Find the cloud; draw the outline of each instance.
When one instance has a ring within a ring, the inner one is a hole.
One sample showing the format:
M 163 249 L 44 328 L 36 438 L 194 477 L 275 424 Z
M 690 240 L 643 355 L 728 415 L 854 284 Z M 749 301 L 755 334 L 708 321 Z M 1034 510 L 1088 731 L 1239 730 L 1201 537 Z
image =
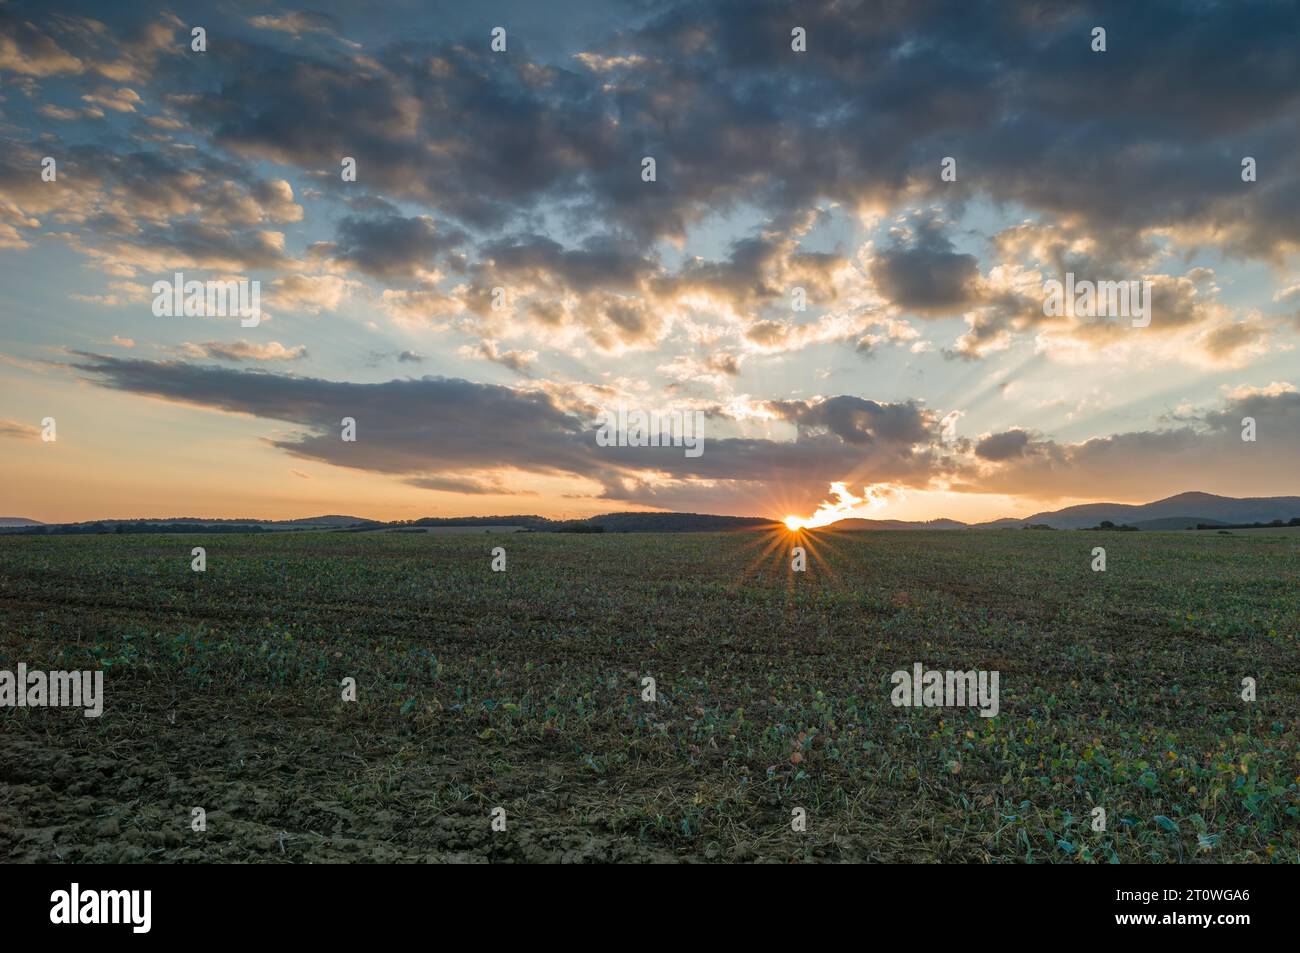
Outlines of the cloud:
M 978 443 L 944 441 L 944 416 L 913 401 L 886 403 L 846 395 L 753 403 L 753 412 L 794 428 L 794 440 L 727 436 L 738 418 L 718 407 L 709 412 L 716 428 L 705 426 L 703 455 L 691 458 L 675 447 L 599 447 L 594 439 L 597 406 L 537 388 L 521 389 L 436 377 L 358 384 L 192 365 L 79 354 L 72 367 L 100 386 L 295 425 L 298 431 L 270 443 L 295 457 L 419 481 L 470 480 L 487 487 L 504 471 L 594 481 L 602 498 L 655 505 L 690 499 L 733 510 L 737 501 L 770 499 L 771 486 L 790 488 L 788 501 L 812 509 L 830 483 L 927 488 L 1028 496 L 1041 499 L 1105 497 L 1137 499 L 1167 495 L 1172 485 L 1214 492 L 1229 484 L 1256 487 L 1260 493 L 1280 493 L 1300 462 L 1300 394 L 1288 383 L 1236 391 L 1220 405 L 1172 428 L 1111 434 L 1073 443 L 1035 438 L 1022 427 L 983 437 Z M 1253 415 L 1260 438 L 1255 444 L 1241 441 L 1241 420 Z M 357 442 L 343 442 L 339 436 L 343 416 L 357 420 Z
M 582 422 L 562 412 L 543 394 L 459 380 L 430 377 L 373 384 L 357 384 L 193 365 L 178 361 L 160 362 L 86 355 L 74 366 L 104 386 L 179 402 L 295 424 L 302 430 L 295 436 L 273 441 L 274 445 L 298 457 L 381 473 L 419 475 L 449 470 L 456 472 L 513 464 L 543 472 L 582 472 L 595 467 L 594 441 Z M 351 416 L 357 421 L 358 438 L 355 444 L 340 440 L 340 419 Z
M 450 493 L 476 495 L 488 495 L 533 496 L 538 495 L 533 491 L 513 488 L 501 480 L 492 477 L 477 479 L 471 477 L 451 476 L 413 478 L 405 481 L 410 485 L 426 489 Z
M 909 440 L 930 440 L 933 416 L 912 404 L 892 405 L 846 397 L 779 403 L 767 408 L 774 416 L 796 422 L 800 434 L 794 442 L 706 435 L 706 453 L 693 459 L 675 447 L 599 447 L 595 441 L 597 407 L 580 402 L 573 413 L 545 392 L 433 377 L 365 385 L 166 361 L 158 362 L 79 353 L 72 367 L 100 386 L 191 405 L 295 424 L 299 432 L 270 442 L 295 457 L 415 480 L 455 478 L 505 469 L 596 481 L 608 499 L 643 500 L 674 485 L 718 492 L 728 483 L 760 488 L 769 480 L 821 487 L 849 472 L 867 469 L 885 480 L 905 479 L 924 482 L 936 461 L 928 451 L 914 449 Z M 357 420 L 357 442 L 340 440 L 340 421 L 346 416 Z
M 181 349 L 190 357 L 209 358 L 233 362 L 260 361 L 284 361 L 301 360 L 307 356 L 307 346 L 286 347 L 279 342 L 272 341 L 264 344 L 256 344 L 241 340 L 231 342 L 209 342 L 201 344 L 185 343 Z
M 119 280 L 108 283 L 112 293 L 97 295 L 89 295 L 74 293 L 69 296 L 75 300 L 112 307 L 117 307 L 150 301 L 152 296 L 149 287 L 138 282 Z
M 1077 498 L 1147 501 L 1190 489 L 1236 495 L 1295 494 L 1293 475 L 1300 466 L 1300 395 L 1288 382 L 1268 388 L 1243 388 L 1230 395 L 1220 406 L 1187 417 L 1179 426 L 1115 433 L 1072 443 L 1030 438 L 1020 429 L 987 437 L 977 445 L 976 456 L 992 465 L 976 465 L 976 460 L 959 469 L 954 481 L 973 491 L 1024 495 L 1041 499 Z M 1243 441 L 1243 419 L 1255 418 L 1257 441 Z
M 924 316 L 950 316 L 967 310 L 980 302 L 978 261 L 973 255 L 956 253 L 937 220 L 921 218 L 915 221 L 913 228 L 901 228 L 896 231 L 894 243 L 875 257 L 871 265 L 871 276 L 886 299 L 897 308 Z
M 30 171 L 40 167 L 42 153 L 23 143 L 12 143 L 0 156 L 0 224 L 8 223 L 21 241 L 22 230 L 56 226 L 55 237 L 99 263 L 107 274 L 132 278 L 140 272 L 166 273 L 178 268 L 204 268 L 227 271 L 285 265 L 284 234 L 272 227 L 297 221 L 303 216 L 287 181 L 259 179 L 246 170 L 215 157 L 140 151 L 117 154 L 100 145 L 84 144 L 50 149 L 57 154 L 58 181 L 46 183 Z
M 116 82 L 144 82 L 151 77 L 161 56 L 179 52 L 173 33 L 182 25 L 172 14 L 163 14 L 159 20 L 140 23 L 128 36 L 115 36 L 104 22 L 60 11 L 55 15 L 19 19 L 7 9 L 0 9 L 0 70 L 35 78 L 90 75 Z
M 93 107 L 87 108 L 72 108 L 62 107 L 46 102 L 37 108 L 37 113 L 45 117 L 59 121 L 72 121 L 82 119 L 96 119 L 103 118 L 104 114 L 102 110 Z
M 535 362 L 538 354 L 534 351 L 521 352 L 516 350 L 501 350 L 495 341 L 488 340 L 482 342 L 476 347 L 461 347 L 458 352 L 462 357 L 483 359 L 503 366 L 518 373 L 527 374 L 529 366 Z
M 1023 430 L 1016 429 L 982 437 L 975 446 L 975 455 L 988 461 L 1001 461 L 1018 457 L 1024 454 L 1031 438 L 1030 434 Z
M 126 87 L 114 88 L 105 86 L 101 86 L 92 93 L 84 95 L 80 98 L 93 106 L 118 112 L 129 113 L 136 113 L 136 107 L 143 103 L 140 97 L 133 89 Z
M 457 247 L 466 237 L 456 229 L 440 231 L 430 216 L 403 217 L 389 216 L 382 218 L 349 217 L 341 223 L 336 241 L 335 256 L 339 263 L 373 277 L 383 279 L 424 279 L 437 277 L 435 262 L 439 256 Z
M 268 305 L 277 311 L 306 313 L 315 315 L 325 311 L 337 311 L 345 300 L 360 288 L 359 283 L 336 275 L 312 275 L 296 273 L 274 279 L 271 283 L 267 300 Z
M 0 419 L 0 438 L 27 439 L 37 439 L 40 435 L 39 428 L 21 423 L 16 421 Z
M 0 10 L 0 69 L 26 76 L 46 77 L 62 73 L 79 73 L 85 69 L 85 64 L 79 59 L 63 49 L 51 38 L 43 33 L 32 23 L 19 20 L 6 10 Z
M 913 402 L 889 404 L 848 396 L 838 396 L 811 401 L 768 401 L 764 406 L 779 418 L 791 421 L 798 426 L 801 438 L 830 432 L 849 444 L 860 445 L 887 443 L 909 445 L 924 442 L 932 436 L 936 416 Z
M 800 57 L 789 51 L 789 13 L 782 3 L 720 2 L 663 5 L 628 29 L 594 34 L 586 48 L 551 63 L 513 42 L 509 58 L 446 34 L 416 55 L 400 41 L 371 55 L 261 41 L 314 34 L 338 36 L 339 24 L 327 15 L 293 10 L 252 16 L 258 40 L 228 36 L 201 76 L 172 97 L 194 129 L 211 129 L 215 144 L 238 155 L 336 175 L 339 156 L 357 157 L 365 188 L 423 205 L 473 228 L 499 230 L 544 207 L 564 209 L 573 221 L 602 222 L 641 240 L 679 239 L 708 216 L 746 205 L 760 207 L 780 230 L 821 202 L 868 214 L 941 200 L 958 206 L 980 195 L 1072 223 L 1117 245 L 1133 245 L 1158 232 L 1188 246 L 1207 242 L 1270 261 L 1300 246 L 1298 130 L 1288 120 L 1299 96 L 1300 55 L 1289 42 L 1297 20 L 1289 4 L 1251 3 L 1246 17 L 1230 4 L 1209 3 L 1194 16 L 1173 0 L 1138 5 L 1081 4 L 1050 12 L 1022 2 L 1000 7 L 923 2 L 861 16 L 851 5 L 814 0 L 799 9 L 814 48 Z M 117 60 L 110 65 L 101 54 L 116 41 L 104 24 L 46 17 L 33 24 L 8 15 L 0 23 L 0 68 L 28 77 L 91 73 L 120 82 L 147 80 L 164 50 L 180 55 L 175 17 L 143 26 L 132 40 L 116 40 Z M 919 308 L 944 308 L 959 299 L 970 269 L 959 253 L 903 247 L 880 262 L 882 281 Z M 1102 19 L 1115 37 L 1155 36 L 1141 59 L 1095 54 L 1078 38 Z M 1259 181 L 1240 182 L 1238 144 L 1246 140 L 1259 156 Z M 939 180 L 938 157 L 958 158 L 957 182 Z M 658 181 L 641 182 L 640 159 L 657 157 Z M 928 296 L 920 277 L 929 272 L 941 280 Z M 1108 162 L 1095 162 L 1096 143 L 1105 143 Z
M 161 98 L 169 115 L 147 117 L 165 127 L 212 131 L 204 150 L 77 148 L 66 155 L 70 189 L 36 190 L 23 155 L 14 219 L 0 221 L 0 246 L 23 247 L 29 223 L 48 209 L 83 230 L 64 239 L 118 276 L 168 266 L 222 269 L 296 268 L 276 227 L 304 216 L 287 179 L 338 180 L 338 158 L 356 157 L 362 178 L 318 192 L 368 213 L 342 219 L 335 241 L 316 243 L 321 263 L 384 283 L 382 306 L 403 323 L 451 327 L 485 340 L 525 333 L 613 353 L 659 346 L 678 329 L 692 336 L 727 335 L 754 352 L 788 352 L 835 340 L 872 354 L 884 343 L 930 345 L 879 333 L 880 318 L 963 316 L 969 328 L 945 353 L 972 360 L 1009 347 L 1018 334 L 1037 333 L 1043 317 L 1028 266 L 996 261 L 982 273 L 975 253 L 958 249 L 938 218 L 914 211 L 941 202 L 954 215 L 979 198 L 1043 218 L 1001 238 L 999 254 L 1032 251 L 1055 264 L 1150 261 L 1156 240 L 1186 249 L 1205 244 L 1277 263 L 1300 245 L 1300 133 L 1288 119 L 1300 58 L 1282 39 L 1293 20 L 1280 5 L 1252 4 L 1249 18 L 1212 3 L 1195 18 L 1162 0 L 1133 9 L 1103 3 L 1050 12 L 1022 4 L 962 9 L 926 2 L 862 17 L 830 0 L 800 7 L 814 53 L 790 55 L 788 14 L 780 4 L 721 2 L 663 5 L 625 30 L 586 31 L 587 47 L 552 62 L 515 43 L 507 58 L 443 32 L 416 55 L 401 41 L 367 54 L 283 40 L 341 33 L 329 14 L 290 10 L 251 15 L 254 39 L 229 36 L 198 78 L 171 68 L 163 98 L 148 86 L 167 51 L 180 56 L 176 17 L 137 22 L 133 33 L 82 18 L 0 18 L 0 67 L 25 77 L 63 75 L 103 112 L 135 110 Z M 800 239 L 831 209 L 864 218 L 905 213 L 902 226 L 857 269 L 845 254 L 802 247 Z M 664 267 L 658 249 L 737 211 L 756 214 L 764 225 L 711 259 L 688 254 L 674 270 Z M 1188 346 L 1207 365 L 1239 365 L 1268 345 L 1269 326 L 1218 322 Z M 1091 53 L 1077 36 L 1103 14 L 1116 38 L 1161 29 L 1141 62 Z M 1223 158 L 1247 130 L 1267 173 L 1248 185 Z M 810 328 L 773 310 L 799 284 L 815 306 L 835 308 Z M 1039 342 L 1099 350 L 1105 335 L 1068 330 Z M 506 287 L 518 308 L 493 318 L 487 302 L 494 287 Z M 1224 43 L 1253 53 L 1241 70 L 1224 70 Z M 286 178 L 260 180 L 249 171 L 263 159 L 283 164 Z M 936 158 L 955 152 L 958 181 L 941 182 Z M 640 181 L 640 158 L 651 153 L 660 161 L 658 182 Z M 1191 63 L 1209 64 L 1178 85 L 1168 78 Z M 699 311 L 721 315 L 726 328 L 706 328 Z M 1104 142 L 1109 162 L 1089 159 Z
M 255 28 L 283 32 L 297 38 L 304 34 L 313 33 L 337 35 L 339 31 L 338 20 L 328 15 L 317 12 L 295 11 L 287 11 L 278 15 L 261 15 L 253 16 L 248 19 L 249 24 Z

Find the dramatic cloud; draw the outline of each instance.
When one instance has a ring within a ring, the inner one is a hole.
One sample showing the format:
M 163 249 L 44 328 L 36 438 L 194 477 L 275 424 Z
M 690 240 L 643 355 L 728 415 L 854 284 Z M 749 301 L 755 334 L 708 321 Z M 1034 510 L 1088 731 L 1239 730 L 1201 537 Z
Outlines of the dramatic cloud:
M 866 467 L 879 479 L 926 480 L 933 461 L 927 452 L 914 452 L 912 443 L 931 439 L 932 416 L 911 404 L 891 405 L 845 397 L 770 406 L 773 415 L 798 423 L 799 439 L 792 441 L 705 436 L 707 452 L 693 459 L 677 447 L 600 447 L 595 440 L 595 406 L 587 406 L 582 416 L 569 412 L 543 392 L 429 377 L 372 384 L 355 384 L 191 365 L 82 354 L 72 366 L 103 386 L 162 399 L 294 424 L 303 429 L 296 436 L 272 442 L 295 457 L 404 477 L 430 487 L 429 481 L 503 469 L 587 478 L 601 483 L 608 498 L 635 499 L 640 485 L 693 481 L 816 481 L 817 489 L 851 471 Z M 340 421 L 346 416 L 356 420 L 357 441 L 342 441 Z
M 329 1 L 309 10 L 262 7 L 204 11 L 208 50 L 189 48 L 193 5 L 185 0 L 170 13 L 118 4 L 89 17 L 28 2 L 1 3 L 0 257 L 11 270 L 17 350 L 40 365 L 67 349 L 119 346 L 206 362 L 267 364 L 296 373 L 83 356 L 80 371 L 105 387 L 294 425 L 274 443 L 290 454 L 475 497 L 518 491 L 529 478 L 573 480 L 563 496 L 701 508 L 758 506 L 765 486 L 815 507 L 839 481 L 846 499 L 896 503 L 886 487 L 1044 496 L 1138 493 L 1186 473 L 1189 488 L 1273 485 L 1292 463 L 1287 392 L 1258 389 L 1289 374 L 1300 339 L 1300 124 L 1300 9 L 1267 0 L 1046 5 L 1030 0 L 882 4 L 813 0 L 797 8 L 772 0 L 639 3 L 567 14 L 561 30 L 511 26 L 508 54 L 494 53 L 474 15 L 413 7 L 390 24 Z M 260 281 L 263 325 L 235 342 L 179 323 L 148 323 L 151 281 L 175 274 Z M 709 413 L 708 451 L 697 459 L 655 448 L 594 447 L 593 413 L 614 400 Z M 1046 281 L 1149 283 L 1151 321 L 1045 309 Z M 1234 443 L 1228 416 L 1254 408 L 1265 439 Z M 1005 413 L 1010 384 L 1058 390 Z M 356 417 L 363 435 L 355 445 L 337 439 L 340 418 Z M 380 366 L 428 374 L 418 380 L 376 381 Z M 807 53 L 790 49 L 794 22 L 807 31 Z M 1092 27 L 1108 29 L 1108 51 L 1091 50 Z M 356 181 L 341 176 L 344 157 L 356 160 Z

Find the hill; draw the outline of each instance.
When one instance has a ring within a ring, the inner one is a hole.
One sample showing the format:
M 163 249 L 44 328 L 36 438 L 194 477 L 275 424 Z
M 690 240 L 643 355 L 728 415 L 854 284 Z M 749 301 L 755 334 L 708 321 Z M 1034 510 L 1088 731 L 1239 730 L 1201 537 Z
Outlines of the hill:
M 761 517 L 742 517 L 687 513 L 659 512 L 621 512 L 598 515 L 584 519 L 554 520 L 534 515 L 522 516 L 476 516 L 441 518 L 424 518 L 394 526 L 443 527 L 472 526 L 517 526 L 544 532 L 602 532 L 617 533 L 640 532 L 711 532 L 741 529 L 765 528 L 775 525 L 777 521 Z
M 165 533 L 298 531 L 334 529 L 381 525 L 373 521 L 348 516 L 331 515 L 287 520 L 274 520 L 182 517 L 164 518 L 110 519 L 69 523 L 47 523 L 23 518 L 0 518 L 0 531 L 12 534 L 51 535 L 114 533 Z
M 162 519 L 113 519 L 52 525 L 21 517 L 0 517 L 0 533 L 17 534 L 141 533 L 156 532 L 245 532 L 329 530 L 354 531 L 451 528 L 464 527 L 518 528 L 531 531 L 572 533 L 707 532 L 773 528 L 781 526 L 777 519 L 668 512 L 614 512 L 581 519 L 557 520 L 535 515 L 496 515 L 422 518 L 414 520 L 385 522 L 338 514 L 283 520 L 178 517 Z M 1193 530 L 1198 527 L 1266 525 L 1300 518 L 1300 497 L 1232 498 L 1190 491 L 1146 504 L 1090 503 L 1041 512 L 1025 518 L 1005 518 L 974 524 L 943 518 L 924 521 L 847 518 L 820 529 L 839 532 L 1026 528 L 1032 526 L 1056 529 L 1090 529 L 1105 522 L 1145 530 Z
M 1103 521 L 1137 526 L 1142 529 L 1180 529 L 1193 528 L 1198 524 L 1271 522 L 1279 519 L 1285 522 L 1300 515 L 1300 497 L 1232 498 L 1197 492 L 1188 492 L 1145 504 L 1090 503 L 1039 513 L 1024 519 L 1004 519 L 978 524 L 977 528 L 996 528 L 1019 527 L 1031 524 L 1045 524 L 1057 529 L 1082 529 L 1097 526 Z
M 738 517 L 688 513 L 636 512 L 626 512 L 600 515 L 581 522 L 602 527 L 604 532 L 701 532 L 764 528 L 776 525 L 776 521 L 759 517 Z

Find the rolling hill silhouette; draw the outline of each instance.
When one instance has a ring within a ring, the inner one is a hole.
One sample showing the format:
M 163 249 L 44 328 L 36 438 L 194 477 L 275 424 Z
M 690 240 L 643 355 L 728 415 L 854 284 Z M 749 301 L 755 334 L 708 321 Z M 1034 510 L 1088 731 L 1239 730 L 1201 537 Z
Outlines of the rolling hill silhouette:
M 46 524 L 18 517 L 0 518 L 0 530 L 8 533 L 49 534 L 85 532 L 134 532 L 201 531 L 205 525 L 225 531 L 312 530 L 362 531 L 407 528 L 514 526 L 542 532 L 699 532 L 769 528 L 781 525 L 777 519 L 673 512 L 622 512 L 603 514 L 583 519 L 556 520 L 534 515 L 434 517 L 388 523 L 356 517 L 333 515 L 284 520 L 248 520 L 183 517 L 159 519 L 114 519 L 65 524 Z M 992 529 L 1046 526 L 1056 529 L 1087 529 L 1105 522 L 1150 530 L 1179 530 L 1205 526 L 1233 526 L 1287 522 L 1300 517 L 1300 497 L 1231 498 L 1200 492 L 1187 492 L 1145 504 L 1090 503 L 1037 513 L 1027 518 L 1007 518 L 974 524 L 944 518 L 922 521 L 847 518 L 827 525 L 837 531 Z

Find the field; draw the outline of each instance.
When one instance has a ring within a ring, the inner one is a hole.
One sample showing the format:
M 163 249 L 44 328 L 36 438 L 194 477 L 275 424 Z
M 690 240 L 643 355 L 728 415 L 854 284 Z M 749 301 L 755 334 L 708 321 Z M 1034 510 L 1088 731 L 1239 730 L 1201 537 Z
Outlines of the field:
M 0 708 L 0 859 L 29 862 L 644 861 L 1300 862 L 1300 533 L 915 532 L 807 534 L 808 571 L 790 572 L 791 535 L 753 531 L 727 534 L 485 535 L 314 533 L 276 535 L 0 537 L 0 668 L 104 669 L 106 702 L 98 720 L 66 708 Z M 974 708 L 904 708 L 891 705 L 891 672 L 925 667 L 1000 672 L 1000 714 L 983 719 Z M 191 547 L 207 546 L 207 572 L 191 572 Z M 1106 547 L 1107 571 L 1090 569 L 1092 546 Z M 506 547 L 507 571 L 491 571 L 492 547 Z M 342 700 L 342 679 L 356 679 L 357 701 Z M 206 811 L 206 831 L 191 830 L 192 808 Z M 642 700 L 643 677 L 655 678 L 656 701 Z M 1257 700 L 1240 698 L 1245 677 L 1256 679 Z M 806 811 L 806 831 L 791 830 L 794 808 Z M 1105 831 L 1093 830 L 1093 807 L 1105 808 Z M 491 829 L 496 807 L 504 808 L 505 831 Z

